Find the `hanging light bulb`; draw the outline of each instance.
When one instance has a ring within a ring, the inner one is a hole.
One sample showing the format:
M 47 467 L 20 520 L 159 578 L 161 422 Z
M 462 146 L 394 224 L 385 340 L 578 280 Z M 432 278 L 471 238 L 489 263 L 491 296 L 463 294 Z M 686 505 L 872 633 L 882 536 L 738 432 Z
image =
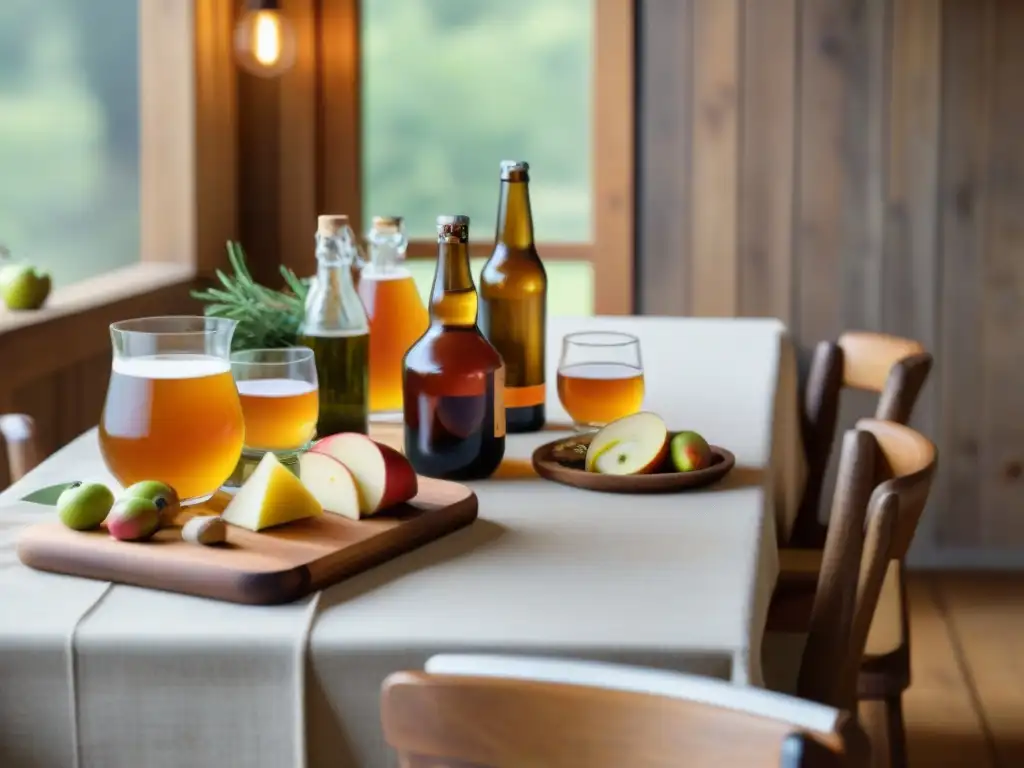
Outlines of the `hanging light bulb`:
M 274 77 L 286 71 L 294 64 L 296 56 L 296 37 L 292 25 L 280 12 L 277 0 L 249 0 L 245 12 L 240 18 L 235 29 L 235 47 L 238 64 L 251 73 L 263 77 Z

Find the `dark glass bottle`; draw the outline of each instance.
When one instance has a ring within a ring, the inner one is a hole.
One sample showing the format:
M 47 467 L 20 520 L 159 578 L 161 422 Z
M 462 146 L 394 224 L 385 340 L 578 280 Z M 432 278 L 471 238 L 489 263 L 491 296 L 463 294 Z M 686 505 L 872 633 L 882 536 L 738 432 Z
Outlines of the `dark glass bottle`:
M 526 162 L 506 161 L 501 164 L 501 184 L 494 251 L 482 270 L 480 290 L 481 299 L 480 326 L 485 336 L 501 355 L 506 367 L 505 398 L 507 429 L 509 433 L 540 431 L 545 422 L 545 350 L 547 275 L 536 249 L 529 195 L 529 167 Z
M 426 332 L 408 351 L 403 361 L 403 396 L 406 455 L 418 473 L 432 477 L 459 480 L 481 479 L 490 476 L 501 462 L 505 451 L 504 365 L 500 355 L 481 333 L 477 325 L 478 299 L 470 271 L 468 239 L 469 218 L 465 216 L 440 216 L 438 220 L 438 259 L 429 305 L 430 324 Z
M 319 414 L 316 436 L 323 437 L 342 432 L 368 433 L 369 391 L 369 329 L 366 315 L 353 281 L 352 270 L 357 254 L 354 232 L 349 225 L 347 216 L 319 216 L 316 240 L 317 274 L 306 300 L 304 318 L 297 343 L 314 351 L 319 387 Z

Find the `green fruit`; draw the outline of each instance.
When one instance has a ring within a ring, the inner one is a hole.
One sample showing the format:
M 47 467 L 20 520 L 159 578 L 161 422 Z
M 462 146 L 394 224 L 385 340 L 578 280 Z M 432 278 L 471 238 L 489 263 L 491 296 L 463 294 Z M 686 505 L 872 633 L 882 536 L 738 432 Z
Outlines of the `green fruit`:
M 11 263 L 0 266 L 0 291 L 2 291 L 7 284 L 20 270 L 21 264 Z
M 156 505 L 160 512 L 162 524 L 167 525 L 172 524 L 181 507 L 179 496 L 173 487 L 158 481 L 147 480 L 138 482 L 125 489 L 120 498 L 139 498 L 151 501 Z
M 27 265 L 18 265 L 4 268 L 0 285 L 0 296 L 9 310 L 31 310 L 41 308 L 49 294 L 51 287 L 51 279 L 49 275 L 42 273 L 38 273 L 31 267 Z
M 97 483 L 75 483 L 60 494 L 56 506 L 60 520 L 66 526 L 74 530 L 84 531 L 98 528 L 108 515 L 114 503 L 114 495 L 107 486 Z
M 677 471 L 686 472 L 703 469 L 710 465 L 712 456 L 710 448 L 706 440 L 698 433 L 691 431 L 682 431 L 673 436 L 670 446 L 670 451 L 673 465 Z
M 155 503 L 147 499 L 135 497 L 122 497 L 115 502 L 106 520 L 107 529 L 111 536 L 121 541 L 140 541 L 150 538 L 160 527 L 160 511 Z

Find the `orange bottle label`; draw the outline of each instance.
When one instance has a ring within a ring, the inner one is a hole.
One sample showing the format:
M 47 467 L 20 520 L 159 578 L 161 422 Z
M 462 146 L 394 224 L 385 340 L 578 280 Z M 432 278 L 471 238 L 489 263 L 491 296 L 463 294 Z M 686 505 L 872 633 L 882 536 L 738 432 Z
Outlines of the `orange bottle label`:
M 504 437 L 506 432 L 505 403 L 505 368 L 503 364 L 494 372 L 494 433 L 495 437 Z
M 545 400 L 546 388 L 544 384 L 520 387 L 505 387 L 505 407 L 510 408 L 529 407 L 543 404 Z

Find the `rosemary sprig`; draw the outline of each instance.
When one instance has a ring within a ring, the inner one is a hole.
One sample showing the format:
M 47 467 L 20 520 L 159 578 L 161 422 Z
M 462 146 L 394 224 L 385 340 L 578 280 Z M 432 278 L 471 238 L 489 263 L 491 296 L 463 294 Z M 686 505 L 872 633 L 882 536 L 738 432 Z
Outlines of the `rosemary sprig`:
M 215 287 L 192 291 L 192 297 L 206 304 L 204 311 L 206 315 L 234 319 L 237 323 L 232 344 L 232 350 L 288 347 L 296 344 L 300 325 L 303 319 L 305 299 L 309 289 L 309 279 L 300 279 L 291 270 L 281 265 L 280 271 L 287 287 L 285 291 L 272 290 L 255 282 L 247 268 L 244 251 L 239 243 L 230 240 L 227 244 L 228 258 L 233 272 L 230 276 L 218 269 L 216 275 L 222 287 Z

